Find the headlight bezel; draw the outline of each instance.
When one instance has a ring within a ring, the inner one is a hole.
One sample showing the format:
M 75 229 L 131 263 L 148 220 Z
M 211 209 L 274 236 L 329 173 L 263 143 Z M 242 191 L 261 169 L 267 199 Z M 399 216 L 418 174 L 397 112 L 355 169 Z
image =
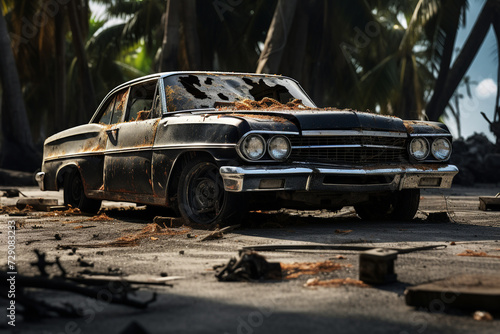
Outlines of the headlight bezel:
M 423 137 L 414 137 L 410 142 L 408 148 L 411 157 L 418 161 L 422 161 L 426 159 L 429 155 L 431 150 L 431 146 L 427 138 Z M 413 148 L 413 143 L 419 141 L 421 141 L 425 144 L 426 148 L 426 154 L 420 158 L 415 155 Z
M 290 155 L 292 150 L 291 143 L 288 137 L 283 135 L 273 135 L 267 142 L 267 151 L 270 157 L 276 161 L 285 161 Z M 287 151 L 285 155 L 281 157 L 275 157 L 272 152 L 271 146 L 273 142 L 274 141 L 279 139 L 284 139 L 286 143 L 287 147 Z
M 433 157 L 439 161 L 446 161 L 450 159 L 452 152 L 452 144 L 450 140 L 444 137 L 440 137 L 434 139 L 430 147 L 430 150 Z M 443 158 L 440 158 L 436 152 L 435 145 L 435 144 L 440 141 L 444 141 L 448 146 L 448 151 L 447 155 Z
M 259 134 L 249 134 L 243 138 L 238 146 L 238 150 L 239 150 L 241 156 L 245 159 L 249 161 L 257 161 L 261 159 L 261 158 L 265 156 L 267 149 L 267 143 L 263 136 Z M 262 152 L 260 153 L 258 157 L 252 157 L 250 156 L 245 148 L 245 144 L 253 138 L 257 138 L 261 141 L 262 145 Z

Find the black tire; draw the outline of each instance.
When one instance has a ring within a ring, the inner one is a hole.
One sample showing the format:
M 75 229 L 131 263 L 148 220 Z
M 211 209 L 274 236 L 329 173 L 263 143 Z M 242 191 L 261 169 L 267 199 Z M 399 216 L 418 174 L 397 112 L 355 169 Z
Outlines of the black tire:
M 85 196 L 84 189 L 81 177 L 79 171 L 75 169 L 65 175 L 64 182 L 64 205 L 70 205 L 74 208 L 78 208 L 81 211 L 85 213 L 94 214 L 98 212 L 100 208 L 101 204 L 101 200 L 91 199 Z
M 418 209 L 420 200 L 420 189 L 406 189 L 400 191 L 396 193 L 396 195 L 393 199 L 393 210 L 391 213 L 391 219 L 396 220 L 409 221 L 413 219 Z
M 389 218 L 391 207 L 391 196 L 381 195 L 371 198 L 370 201 L 359 203 L 354 206 L 357 214 L 361 219 L 371 221 L 387 220 Z
M 364 220 L 374 221 L 387 220 L 396 220 L 409 221 L 413 219 L 419 207 L 420 195 L 420 189 L 404 189 L 406 190 L 396 191 L 391 196 L 384 195 L 378 196 L 370 200 L 370 201 L 357 204 L 354 207 L 358 216 Z
M 244 209 L 240 194 L 231 193 L 224 190 L 223 181 L 217 165 L 211 161 L 201 158 L 197 158 L 188 162 L 184 167 L 180 175 L 177 192 L 177 198 L 179 211 L 183 218 L 192 223 L 207 226 L 213 226 L 218 225 L 222 226 L 237 223 L 241 217 Z

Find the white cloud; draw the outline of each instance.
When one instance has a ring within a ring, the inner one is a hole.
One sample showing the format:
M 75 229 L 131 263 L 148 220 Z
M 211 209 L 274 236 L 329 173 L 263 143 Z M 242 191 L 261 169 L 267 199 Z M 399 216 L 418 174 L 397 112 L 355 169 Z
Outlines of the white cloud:
M 475 91 L 478 97 L 484 99 L 494 96 L 496 96 L 497 92 L 497 85 L 491 78 L 487 78 L 487 79 L 482 80 L 475 89 Z

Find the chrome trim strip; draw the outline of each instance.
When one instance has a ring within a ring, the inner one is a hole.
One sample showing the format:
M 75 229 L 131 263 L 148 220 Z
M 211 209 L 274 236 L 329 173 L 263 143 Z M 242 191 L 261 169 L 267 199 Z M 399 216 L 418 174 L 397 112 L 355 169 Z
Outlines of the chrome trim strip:
M 85 152 L 75 153 L 51 157 L 44 158 L 44 161 L 51 161 L 64 159 L 71 158 L 78 158 L 84 156 L 103 155 L 106 153 L 103 151 L 95 151 L 93 152 Z
M 262 133 L 266 134 L 283 135 L 300 135 L 300 133 L 299 132 L 287 131 L 283 131 L 265 130 L 252 130 L 247 132 L 246 132 L 243 137 L 245 137 L 250 134 L 254 134 Z
M 134 147 L 118 149 L 109 149 L 104 152 L 105 155 L 111 154 L 115 154 L 132 152 L 141 151 L 145 151 L 152 150 L 153 146 L 152 145 L 150 146 L 138 147 Z
M 355 189 L 361 190 L 378 189 L 382 186 L 384 190 L 391 190 L 421 188 L 450 188 L 453 178 L 458 172 L 458 168 L 453 165 L 449 165 L 431 166 L 433 165 L 414 167 L 416 166 L 408 165 L 398 167 L 388 166 L 375 169 L 351 168 L 342 167 L 338 168 L 334 168 L 299 167 L 288 165 L 286 166 L 224 166 L 220 168 L 220 173 L 224 181 L 226 191 L 236 192 L 259 191 L 265 191 L 257 187 L 256 181 L 262 178 L 275 177 L 285 178 L 289 177 L 295 185 L 284 186 L 286 190 L 303 190 L 310 191 L 313 186 L 314 189 L 331 190 L 342 190 L 347 191 Z M 322 175 L 386 175 L 395 177 L 391 183 L 384 183 L 371 185 L 361 184 L 317 184 L 318 180 L 321 182 Z M 420 186 L 420 180 L 427 177 L 433 177 L 442 179 L 439 186 Z M 280 188 L 273 190 L 280 191 L 285 189 Z
M 220 172 L 222 176 L 231 174 L 234 175 L 244 174 L 245 175 L 258 175 L 291 174 L 307 174 L 313 172 L 312 168 L 294 167 L 266 166 L 267 167 L 248 167 L 228 166 L 224 166 L 220 168 Z
M 306 167 L 284 166 L 268 166 L 264 167 L 258 166 L 252 167 L 224 166 L 220 168 L 221 175 L 231 174 L 252 175 L 295 174 L 311 173 L 334 174 L 345 174 L 366 175 L 387 174 L 410 173 L 457 173 L 458 169 L 455 165 L 448 165 L 437 167 L 430 165 L 426 169 L 426 167 L 421 168 L 408 166 L 409 167 L 392 167 L 371 169 L 355 168 L 322 168 Z
M 441 134 L 434 133 L 430 134 L 420 133 L 409 133 L 410 137 L 452 137 L 452 134 L 447 133 Z
M 371 144 L 366 145 L 362 144 L 351 144 L 349 145 L 321 145 L 299 146 L 292 146 L 292 149 L 312 149 L 333 148 L 377 148 L 392 149 L 396 149 L 403 150 L 406 148 L 404 147 L 399 146 L 377 145 L 369 145 Z
M 237 145 L 235 144 L 214 143 L 212 144 L 197 143 L 193 144 L 180 144 L 162 145 L 158 145 L 153 147 L 153 151 L 161 150 L 166 149 L 175 149 L 180 148 L 178 149 L 191 148 L 233 148 Z
M 306 130 L 301 132 L 303 136 L 371 136 L 386 137 L 407 138 L 408 134 L 404 132 L 397 132 L 377 131 L 355 130 Z

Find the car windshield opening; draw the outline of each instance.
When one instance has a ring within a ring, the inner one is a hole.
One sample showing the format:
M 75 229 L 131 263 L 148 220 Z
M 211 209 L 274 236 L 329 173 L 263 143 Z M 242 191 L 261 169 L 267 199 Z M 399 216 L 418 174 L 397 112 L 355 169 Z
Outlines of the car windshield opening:
M 213 108 L 223 105 L 245 100 L 259 101 L 265 98 L 270 98 L 280 103 L 285 104 L 293 100 L 300 99 L 305 106 L 313 108 L 315 107 L 314 103 L 310 100 L 297 83 L 290 79 L 281 77 L 242 75 L 202 74 L 188 74 L 178 74 L 169 76 L 164 79 L 167 107 L 169 112 L 176 111 Z

